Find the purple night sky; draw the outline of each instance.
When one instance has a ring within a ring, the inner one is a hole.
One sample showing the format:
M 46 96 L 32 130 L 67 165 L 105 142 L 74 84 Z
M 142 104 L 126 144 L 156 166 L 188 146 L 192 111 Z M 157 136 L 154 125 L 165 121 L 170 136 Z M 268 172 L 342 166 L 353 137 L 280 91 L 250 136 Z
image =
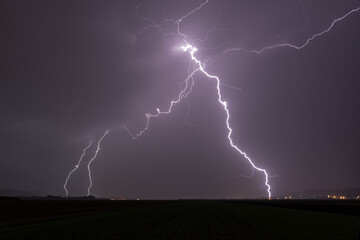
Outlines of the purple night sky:
M 217 98 L 216 82 L 200 73 L 194 75 L 195 85 L 187 98 L 174 107 L 171 114 L 151 119 L 149 129 L 134 141 L 124 129 L 124 125 L 135 134 L 146 126 L 145 113 L 156 114 L 156 109 L 167 110 L 171 101 L 178 97 L 180 83 L 186 79 L 191 61 L 189 54 L 179 49 L 184 43 L 178 34 L 163 35 L 158 29 L 150 27 L 140 31 L 152 23 L 139 16 L 149 18 L 159 23 L 167 19 L 179 19 L 201 4 L 204 0 L 92 1 L 5 0 L 0 3 L 1 32 L 0 133 L 0 188 L 9 188 L 41 191 L 51 194 L 64 195 L 64 181 L 90 140 L 94 141 L 78 170 L 70 179 L 68 187 L 70 195 L 86 195 L 89 182 L 86 166 L 96 150 L 96 143 L 108 128 L 111 132 L 104 138 L 97 157 L 91 166 L 93 182 L 92 193 L 97 196 L 125 196 L 129 198 L 230 198 L 267 196 L 263 173 L 253 170 L 250 164 L 230 146 L 227 138 L 226 115 Z M 233 142 L 251 157 L 256 165 L 267 170 L 273 195 L 309 189 L 360 188 L 360 93 L 360 11 L 355 12 L 336 24 L 329 32 L 315 39 L 301 50 L 285 47 L 268 50 L 258 54 L 245 51 L 283 43 L 302 45 L 313 35 L 327 29 L 334 20 L 359 7 L 360 0 L 210 0 L 206 5 L 183 20 L 180 26 L 188 41 L 198 48 L 196 55 L 206 66 L 207 73 L 220 77 L 222 97 L 228 105 Z M 176 25 L 170 22 L 162 25 L 164 33 L 176 33 Z M 245 49 L 240 51 L 226 51 L 234 48 Z

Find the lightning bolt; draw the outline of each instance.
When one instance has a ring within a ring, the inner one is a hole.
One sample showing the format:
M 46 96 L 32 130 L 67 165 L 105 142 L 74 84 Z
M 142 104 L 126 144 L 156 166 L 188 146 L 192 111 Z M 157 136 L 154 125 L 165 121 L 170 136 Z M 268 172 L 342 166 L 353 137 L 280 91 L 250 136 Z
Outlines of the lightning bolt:
M 92 162 L 95 160 L 100 149 L 101 143 L 102 141 L 109 132 L 109 130 L 106 130 L 103 136 L 99 139 L 97 144 L 97 148 L 94 155 L 88 163 L 87 167 L 88 171 L 89 181 L 90 183 L 88 189 L 88 195 L 86 196 L 90 196 L 91 190 L 93 184 L 91 174 L 91 169 L 90 167 Z
M 186 52 L 190 53 L 191 59 L 193 61 L 198 65 L 200 71 L 207 77 L 216 81 L 216 85 L 218 98 L 218 102 L 222 105 L 224 110 L 225 110 L 226 116 L 226 126 L 228 130 L 228 134 L 227 137 L 232 148 L 233 148 L 245 158 L 251 165 L 254 169 L 263 173 L 265 177 L 265 184 L 267 188 L 268 196 L 270 199 L 271 197 L 271 187 L 269 183 L 269 176 L 266 170 L 255 165 L 255 164 L 250 158 L 244 151 L 240 150 L 240 148 L 234 144 L 233 140 L 231 137 L 233 131 L 231 127 L 229 122 L 230 118 L 230 114 L 227 106 L 227 102 L 223 100 L 223 98 L 221 94 L 220 84 L 221 84 L 219 77 L 210 74 L 206 71 L 205 70 L 205 65 L 201 63 L 201 61 L 196 58 L 195 55 L 198 49 L 195 47 L 189 44 L 185 45 L 187 46 L 182 46 L 181 49 Z
M 71 176 L 79 167 L 83 158 L 85 155 L 87 150 L 92 144 L 92 140 L 90 140 L 89 145 L 86 147 L 84 149 L 77 164 L 75 166 L 69 173 L 65 181 L 65 182 L 64 186 L 63 186 L 66 193 L 66 197 L 68 195 L 68 191 L 67 186 L 69 180 Z
M 182 21 L 192 14 L 199 10 L 210 1 L 208 0 L 186 14 L 176 21 L 172 20 L 166 20 L 159 24 L 157 24 L 152 20 L 148 18 L 142 17 L 140 18 L 150 21 L 153 25 L 153 27 L 159 29 L 161 33 L 165 33 L 164 32 L 161 27 L 162 23 L 171 21 L 177 25 L 177 34 L 183 38 L 184 45 L 179 48 L 182 50 L 190 54 L 191 60 L 195 65 L 193 71 L 187 71 L 190 72 L 185 80 L 185 87 L 181 89 L 177 99 L 172 101 L 171 102 L 169 107 L 166 111 L 162 111 L 157 107 L 157 114 L 145 113 L 147 120 L 145 128 L 141 130 L 135 135 L 125 126 L 125 129 L 130 135 L 133 139 L 135 139 L 140 136 L 146 131 L 148 130 L 151 118 L 156 118 L 160 116 L 170 114 L 175 104 L 179 103 L 183 99 L 190 93 L 194 84 L 194 81 L 188 81 L 198 72 L 203 73 L 207 78 L 215 80 L 216 82 L 218 101 L 223 107 L 226 114 L 226 126 L 228 130 L 228 134 L 227 137 L 229 141 L 231 147 L 235 149 L 239 153 L 249 162 L 254 169 L 263 173 L 265 177 L 265 184 L 267 188 L 268 197 L 271 198 L 271 187 L 269 183 L 269 179 L 268 174 L 266 170 L 255 165 L 253 161 L 247 155 L 247 154 L 234 144 L 233 140 L 231 137 L 233 131 L 231 127 L 229 122 L 230 118 L 230 114 L 227 106 L 227 102 L 223 100 L 220 87 L 221 83 L 219 77 L 209 74 L 205 69 L 205 65 L 201 61 L 196 58 L 195 54 L 198 49 L 187 42 L 187 35 L 181 32 L 180 27 Z

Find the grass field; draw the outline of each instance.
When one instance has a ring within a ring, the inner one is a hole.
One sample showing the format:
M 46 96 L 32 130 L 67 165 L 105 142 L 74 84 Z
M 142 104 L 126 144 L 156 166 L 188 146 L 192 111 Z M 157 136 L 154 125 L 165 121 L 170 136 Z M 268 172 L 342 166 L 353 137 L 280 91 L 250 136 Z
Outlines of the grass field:
M 354 240 L 358 239 L 359 223 L 360 217 L 335 213 L 289 208 L 285 208 L 239 202 L 221 201 L 170 201 L 166 202 L 154 202 L 150 204 L 142 204 L 118 207 L 114 205 L 113 209 L 107 209 L 100 212 L 91 212 L 65 216 L 63 218 L 54 220 L 50 217 L 35 223 L 20 224 L 13 226 L 4 226 L 0 228 L 0 239 L 290 239 L 337 239 L 347 239 Z

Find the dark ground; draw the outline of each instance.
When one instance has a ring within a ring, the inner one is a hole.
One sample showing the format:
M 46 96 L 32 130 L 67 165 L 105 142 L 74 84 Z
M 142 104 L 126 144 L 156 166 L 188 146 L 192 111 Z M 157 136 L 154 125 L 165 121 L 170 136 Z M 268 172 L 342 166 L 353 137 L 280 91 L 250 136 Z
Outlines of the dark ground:
M 0 202 L 0 239 L 353 239 L 357 239 L 359 228 L 359 218 L 360 201 L 302 201 L 298 200 L 282 201 L 217 201 L 213 200 L 203 201 L 190 200 L 174 201 L 22 201 L 6 200 Z
M 276 207 L 287 208 L 299 209 L 315 211 L 327 212 L 343 214 L 347 215 L 360 217 L 360 200 L 345 200 L 347 201 L 339 200 L 299 200 L 293 199 L 295 200 L 273 200 L 269 201 L 257 200 L 251 200 L 231 201 L 228 202 L 251 204 L 256 205 L 260 205 Z

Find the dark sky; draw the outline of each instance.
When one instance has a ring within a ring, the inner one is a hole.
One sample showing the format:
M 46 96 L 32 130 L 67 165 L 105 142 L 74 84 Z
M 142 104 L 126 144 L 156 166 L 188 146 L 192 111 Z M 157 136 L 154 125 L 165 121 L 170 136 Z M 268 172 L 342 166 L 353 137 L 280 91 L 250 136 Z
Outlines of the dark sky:
M 195 86 L 188 99 L 191 108 L 188 120 L 195 128 L 185 124 L 187 108 L 184 102 L 177 105 L 171 114 L 151 121 L 150 128 L 144 135 L 134 141 L 121 127 L 125 125 L 134 132 L 144 128 L 146 121 L 145 112 L 155 113 L 157 107 L 165 110 L 179 92 L 179 83 L 186 79 L 189 55 L 175 49 L 182 44 L 180 36 L 164 36 L 156 29 L 150 29 L 135 37 L 137 31 L 150 24 L 136 16 L 136 4 L 142 4 L 138 12 L 159 22 L 167 18 L 178 19 L 203 1 L 186 0 L 140 1 L 49 1 L 5 0 L 0 3 L 1 44 L 0 49 L 0 187 L 45 191 L 52 194 L 64 195 L 63 185 L 67 174 L 74 165 L 90 139 L 98 140 L 107 128 L 112 130 L 104 140 L 98 157 L 92 164 L 93 194 L 100 196 L 124 196 L 132 198 L 224 198 L 266 196 L 263 175 L 257 172 L 250 178 L 252 167 L 228 145 L 224 111 L 217 101 L 215 82 L 198 73 L 195 77 Z M 242 89 L 237 90 L 222 86 L 222 93 L 229 106 L 234 142 L 252 158 L 257 165 L 266 169 L 271 176 L 270 181 L 274 195 L 306 189 L 324 189 L 350 187 L 360 187 L 360 81 L 360 12 L 356 12 L 338 24 L 328 33 L 316 39 L 302 50 L 280 48 L 258 55 L 241 51 L 222 54 L 228 48 L 238 47 L 253 49 L 284 42 L 301 45 L 312 35 L 327 28 L 332 21 L 360 5 L 360 1 L 350 0 L 245 0 L 211 0 L 206 6 L 183 21 L 181 28 L 191 41 L 204 37 L 209 29 L 216 25 L 216 31 L 210 32 L 207 40 L 196 44 L 199 58 L 207 62 L 207 71 L 220 77 L 223 83 Z M 85 195 L 88 184 L 86 165 L 95 150 L 94 145 L 89 151 L 78 171 L 69 182 L 70 195 Z M 170 23 L 167 31 L 175 30 Z

